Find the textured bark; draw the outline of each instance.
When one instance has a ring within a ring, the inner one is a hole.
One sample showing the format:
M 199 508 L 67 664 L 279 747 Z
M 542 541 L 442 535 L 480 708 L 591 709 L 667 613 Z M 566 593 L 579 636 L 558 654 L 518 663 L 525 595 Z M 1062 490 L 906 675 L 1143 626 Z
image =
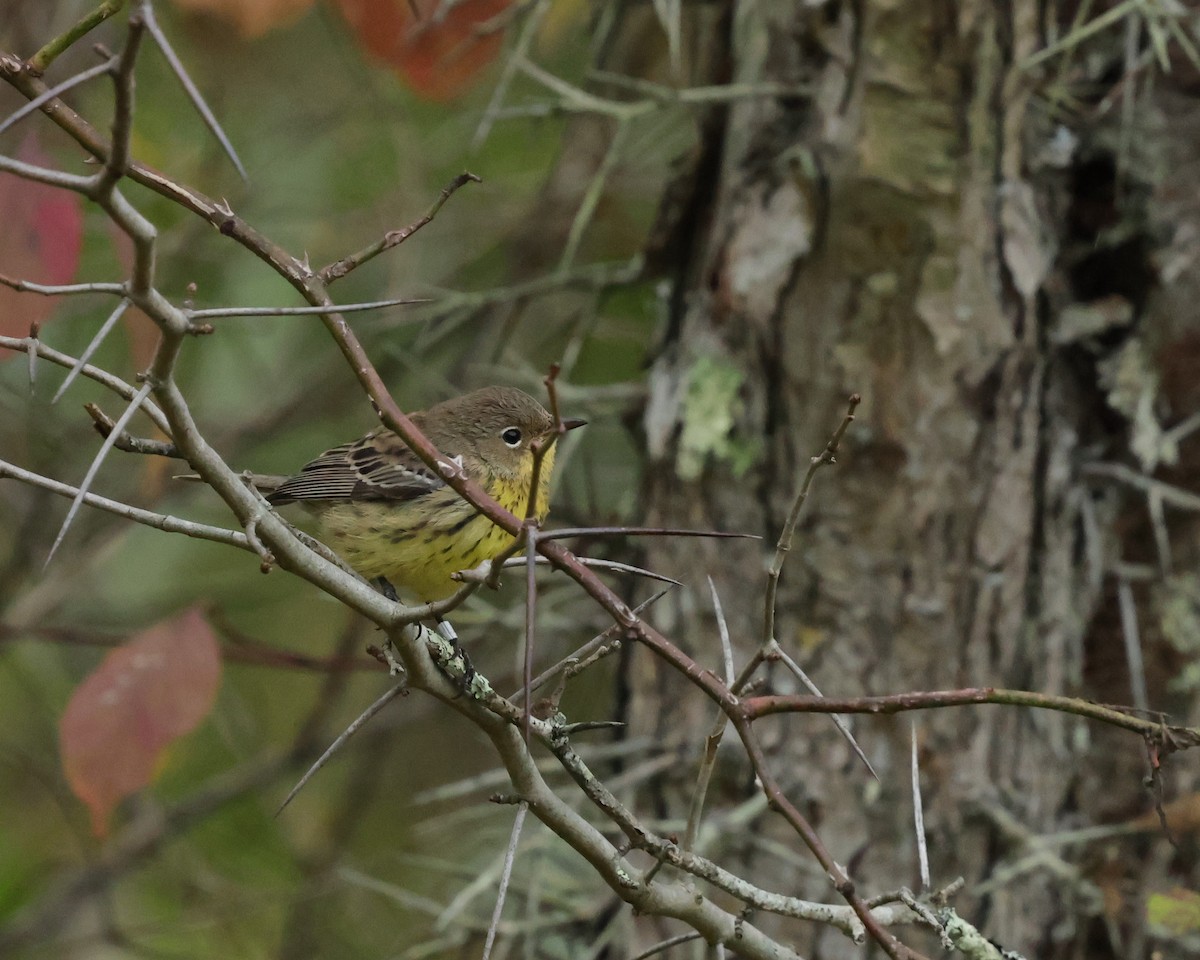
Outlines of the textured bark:
M 1184 440 L 1173 465 L 1159 429 L 1197 410 L 1197 139 L 1200 105 L 1184 63 L 1150 92 L 1138 91 L 1134 128 L 1120 125 L 1120 54 L 1079 67 L 1091 100 L 1061 126 L 1050 117 L 1048 94 L 1058 63 L 1027 71 L 1020 64 L 1047 41 L 1038 3 L 742 4 L 732 20 L 726 67 L 733 82 L 809 83 L 811 97 L 746 99 L 709 117 L 695 158 L 665 206 L 649 261 L 674 282 L 665 336 L 652 369 L 645 421 L 647 522 L 757 531 L 773 543 L 808 457 L 818 453 L 853 390 L 866 398 L 837 465 L 821 475 L 781 586 L 778 638 L 829 694 L 853 695 L 972 685 L 1010 686 L 1129 704 L 1132 695 L 1117 597 L 1119 564 L 1137 564 L 1149 579 L 1134 586 L 1151 704 L 1193 719 L 1192 699 L 1166 687 L 1180 663 L 1159 625 L 1172 597 L 1195 615 L 1195 533 L 1185 514 L 1166 511 L 1173 581 L 1156 546 L 1143 495 L 1084 472 L 1088 462 L 1120 462 L 1195 490 L 1200 440 Z M 1029 863 L 1026 838 L 1153 813 L 1143 744 L 1061 715 L 992 707 L 931 712 L 916 719 L 934 884 L 967 877 L 961 910 L 999 942 L 1037 957 L 1137 957 L 1147 952 L 1146 893 L 1194 881 L 1194 857 L 1173 852 L 1159 832 L 1099 845 L 1048 848 L 1049 859 Z M 769 727 L 787 784 L 861 888 L 873 892 L 917 883 L 907 765 L 910 718 L 855 723 L 882 783 L 874 784 L 825 718 L 791 717 Z M 743 661 L 760 641 L 764 545 L 654 541 L 648 562 L 693 586 L 660 618 L 709 667 L 720 663 L 705 577 L 713 575 Z M 677 747 L 684 761 L 648 795 L 664 815 L 683 817 L 710 709 L 645 654 L 634 653 L 627 674 L 630 727 Z M 713 855 L 738 855 L 756 879 L 816 898 L 833 894 L 809 866 L 772 855 L 770 840 L 797 845 L 763 807 L 732 749 L 710 816 L 744 799 L 750 823 L 724 833 Z M 829 933 L 788 930 L 801 952 L 823 957 L 859 956 L 860 949 Z M 1188 795 L 1194 779 L 1188 756 L 1174 760 L 1166 798 Z M 774 667 L 772 688 L 794 690 L 792 678 Z

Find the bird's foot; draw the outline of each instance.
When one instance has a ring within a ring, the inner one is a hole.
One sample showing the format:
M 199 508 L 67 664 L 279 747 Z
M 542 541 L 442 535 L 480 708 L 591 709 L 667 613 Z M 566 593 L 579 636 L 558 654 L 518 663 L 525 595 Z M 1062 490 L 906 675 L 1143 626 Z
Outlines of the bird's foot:
M 371 581 L 372 585 L 386 598 L 393 602 L 399 603 L 400 600 L 394 587 L 386 577 L 379 576 Z
M 445 666 L 451 667 L 447 672 L 463 694 L 477 698 L 479 684 L 487 684 L 487 680 L 476 671 L 467 652 L 460 642 L 456 632 L 448 620 L 438 618 L 436 628 L 439 635 L 448 642 L 450 649 L 449 661 Z

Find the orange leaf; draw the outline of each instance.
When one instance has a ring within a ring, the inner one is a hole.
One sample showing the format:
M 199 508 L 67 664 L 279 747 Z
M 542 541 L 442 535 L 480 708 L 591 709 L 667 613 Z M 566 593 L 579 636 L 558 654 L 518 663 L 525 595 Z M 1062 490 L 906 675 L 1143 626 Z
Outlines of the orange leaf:
M 47 284 L 65 284 L 74 277 L 82 245 L 83 225 L 81 197 L 69 191 L 29 181 L 9 173 L 0 174 L 0 271 L 9 277 Z M 0 288 L 0 334 L 21 337 L 28 335 L 32 323 L 40 323 L 50 317 L 59 299 L 32 293 L 19 293 L 8 288 Z M 24 139 L 15 156 L 22 161 L 46 167 L 53 167 L 51 159 L 43 152 L 32 134 Z M 15 354 L 5 351 L 7 358 Z
M 482 70 L 495 59 L 501 47 L 503 35 L 502 30 L 490 28 L 490 22 L 510 6 L 512 0 L 462 0 L 451 5 L 436 0 L 419 3 L 414 0 L 334 0 L 336 5 L 368 53 L 393 68 L 418 95 L 437 102 L 450 100 L 467 90 Z M 416 5 L 419 16 L 412 16 Z M 450 7 L 443 15 L 442 6 Z
M 295 21 L 311 7 L 314 0 L 174 0 L 176 6 L 193 13 L 203 13 L 233 24 L 243 39 L 253 39 L 279 27 L 285 26 Z
M 66 777 L 73 791 L 89 808 L 95 833 L 101 837 L 107 834 L 109 816 L 118 802 L 151 783 L 166 747 L 198 726 L 214 705 L 221 669 L 219 646 L 213 632 L 195 608 L 175 619 L 154 625 L 116 649 L 75 689 L 60 723 L 60 745 Z

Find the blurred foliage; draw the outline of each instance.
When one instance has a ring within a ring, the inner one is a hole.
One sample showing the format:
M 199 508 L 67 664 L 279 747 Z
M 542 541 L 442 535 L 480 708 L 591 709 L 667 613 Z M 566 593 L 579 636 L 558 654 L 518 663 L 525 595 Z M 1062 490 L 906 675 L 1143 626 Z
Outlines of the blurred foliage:
M 241 154 L 251 179 L 243 184 L 195 115 L 159 52 L 147 46 L 138 65 L 135 157 L 227 203 L 263 233 L 320 267 L 419 217 L 464 167 L 484 178 L 456 195 L 428 228 L 333 288 L 343 302 L 398 296 L 435 298 L 429 307 L 395 309 L 351 318 L 400 402 L 412 409 L 489 382 L 511 382 L 535 391 L 550 361 L 564 360 L 563 407 L 593 422 L 560 456 L 558 520 L 620 522 L 636 508 L 637 446 L 621 418 L 635 408 L 660 306 L 647 284 L 560 283 L 544 250 L 526 250 L 513 239 L 542 234 L 556 257 L 589 178 L 566 184 L 568 203 L 547 199 L 546 182 L 570 127 L 563 115 L 499 119 L 478 150 L 470 148 L 506 53 L 455 101 L 428 102 L 364 53 L 354 33 L 331 7 L 283 5 L 272 29 L 239 31 L 217 12 L 187 14 L 162 2 L 155 8 L 165 31 Z M 494 883 L 459 904 L 453 921 L 436 917 L 505 847 L 512 811 L 481 802 L 496 784 L 427 804 L 413 801 L 420 792 L 486 771 L 491 753 L 467 726 L 415 696 L 395 703 L 275 821 L 271 813 L 298 772 L 225 805 L 123 876 L 97 908 L 71 920 L 51 945 L 25 949 L 21 957 L 433 956 L 487 926 Z M 49 567 L 42 565 L 68 505 L 63 499 L 6 481 L 0 497 L 0 930 L 48 892 L 60 870 L 94 863 L 102 851 L 61 773 L 56 728 L 73 689 L 110 646 L 194 604 L 209 611 L 210 621 L 269 649 L 329 658 L 348 625 L 343 608 L 278 570 L 264 577 L 250 556 L 84 510 Z M 179 379 L 209 440 L 238 468 L 283 472 L 375 425 L 372 411 L 316 317 L 218 320 L 215 335 L 188 344 Z M 229 660 L 215 710 L 199 730 L 168 749 L 155 785 L 117 809 L 115 833 L 195 794 L 226 770 L 287 749 L 327 681 L 319 671 L 242 664 Z M 81 378 L 56 406 L 48 402 L 66 372 L 40 362 L 32 389 L 23 357 L 0 362 L 0 458 L 75 484 L 101 444 L 79 405 L 89 400 L 118 416 L 113 395 Z M 159 286 L 170 297 L 204 306 L 295 304 L 296 295 L 253 257 L 163 198 L 130 185 L 127 193 L 161 230 Z M 668 164 L 694 136 L 684 111 L 663 111 L 638 125 L 569 270 L 620 268 L 640 250 Z M 208 523 L 229 523 L 214 495 L 172 480 L 182 465 L 114 453 L 101 470 L 97 493 Z M 479 596 L 454 620 L 477 665 L 503 687 L 515 686 L 524 613 L 515 584 Z M 516 889 L 554 905 L 558 924 L 584 923 L 604 898 L 535 824 L 526 839 L 538 852 L 520 867 Z M 546 20 L 533 46 L 540 63 L 577 82 L 589 58 L 587 8 L 564 3 Z M 547 665 L 603 626 L 568 604 L 563 577 L 546 577 L 540 604 L 538 663 Z M 87 3 L 15 4 L 0 20 L 0 38 L 25 55 L 87 11 Z M 46 343 L 78 356 L 114 305 L 101 297 L 61 299 L 42 332 Z M 115 280 L 130 255 L 102 215 L 87 208 L 77 280 Z M 133 382 L 155 339 L 148 321 L 131 310 L 93 361 Z M 327 741 L 386 687 L 386 677 L 355 672 L 321 731 Z M 31 129 L 56 166 L 78 170 L 78 151 L 41 116 L 33 116 L 0 142 L 5 154 Z M 123 13 L 56 60 L 46 80 L 56 82 L 92 63 L 91 44 L 122 45 Z M 111 114 L 111 85 L 99 80 L 69 95 L 73 106 L 103 129 Z M 569 702 L 580 718 L 604 713 L 607 694 L 600 683 Z M 508 100 L 528 103 L 545 92 L 518 78 Z M 514 284 L 550 278 L 536 296 L 514 296 Z M 20 103 L 4 88 L 0 115 Z M 531 879 L 554 863 L 553 881 Z

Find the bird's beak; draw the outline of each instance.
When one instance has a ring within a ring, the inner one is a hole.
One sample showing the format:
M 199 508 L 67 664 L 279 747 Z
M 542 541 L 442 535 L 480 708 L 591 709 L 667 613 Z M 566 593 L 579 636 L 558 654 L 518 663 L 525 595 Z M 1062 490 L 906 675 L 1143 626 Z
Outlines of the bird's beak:
M 564 418 L 562 421 L 563 430 L 569 431 L 586 425 L 588 421 L 578 418 Z

